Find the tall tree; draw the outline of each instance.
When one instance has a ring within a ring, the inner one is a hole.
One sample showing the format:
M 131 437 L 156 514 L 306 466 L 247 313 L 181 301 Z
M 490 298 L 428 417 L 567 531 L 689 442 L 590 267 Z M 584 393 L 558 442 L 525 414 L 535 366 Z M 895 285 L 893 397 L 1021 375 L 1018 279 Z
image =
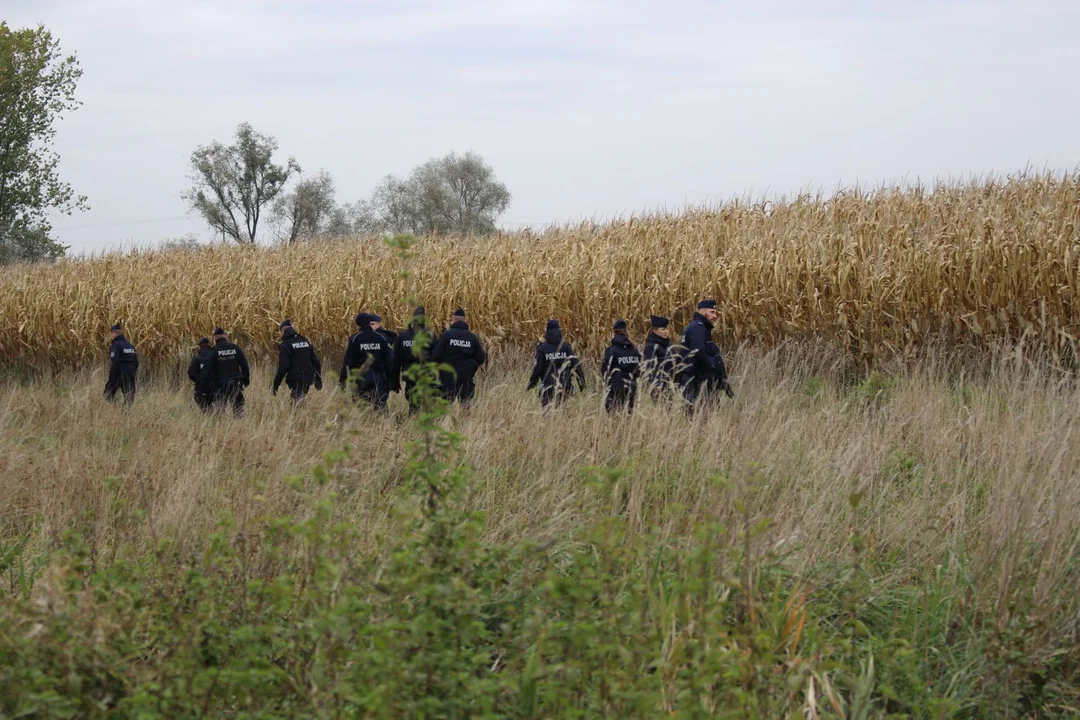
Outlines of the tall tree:
M 366 237 L 377 235 L 382 231 L 382 226 L 378 220 L 374 208 L 368 200 L 362 199 L 352 204 L 342 204 L 336 207 L 329 220 L 325 230 L 326 237 L 334 238 L 353 237 L 357 236 Z
M 263 209 L 277 198 L 292 175 L 300 172 L 300 167 L 291 155 L 284 166 L 273 163 L 273 156 L 279 147 L 275 137 L 256 132 L 246 121 L 237 126 L 234 144 L 226 146 L 217 141 L 207 146 L 199 146 L 191 155 L 192 187 L 183 194 L 191 208 L 200 214 L 213 230 L 240 244 L 255 243 Z
M 77 196 L 70 185 L 60 180 L 57 170 L 60 158 L 52 148 L 55 135 L 54 121 L 81 106 L 73 94 L 82 72 L 74 55 L 63 57 L 58 41 L 42 26 L 32 29 L 11 30 L 5 22 L 0 21 L 0 263 L 24 260 L 49 260 L 62 256 L 65 248 L 50 237 L 52 228 L 47 218 L 48 210 L 55 210 L 67 214 L 88 208 L 85 196 Z
M 387 175 L 373 191 L 370 203 L 376 218 L 376 225 L 383 231 L 393 233 L 418 233 L 420 209 L 418 186 L 411 179 L 402 179 L 393 175 Z
M 409 232 L 421 234 L 482 234 L 494 232 L 498 218 L 510 205 L 511 195 L 506 186 L 497 179 L 492 168 L 477 154 L 469 152 L 461 156 L 451 153 L 441 158 L 435 158 L 415 168 L 406 180 L 392 175 L 386 177 L 374 191 L 371 204 L 383 230 L 391 232 Z
M 288 244 L 292 244 L 300 240 L 311 240 L 329 235 L 328 229 L 337 209 L 335 197 L 335 184 L 331 175 L 324 170 L 313 177 L 301 179 L 292 190 L 280 194 L 274 204 L 272 211 L 272 218 L 279 229 L 280 239 Z

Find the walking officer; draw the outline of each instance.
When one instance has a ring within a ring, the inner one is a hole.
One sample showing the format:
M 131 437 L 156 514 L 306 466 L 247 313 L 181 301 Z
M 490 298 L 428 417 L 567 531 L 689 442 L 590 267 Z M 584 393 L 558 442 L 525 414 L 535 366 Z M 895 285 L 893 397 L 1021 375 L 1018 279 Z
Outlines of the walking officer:
M 385 339 L 371 326 L 371 314 L 361 313 L 356 316 L 355 322 L 359 330 L 349 338 L 342 367 L 339 376 L 339 385 L 343 389 L 350 387 L 357 397 L 367 400 L 378 411 L 386 411 L 393 370 L 391 349 Z
M 437 363 L 450 365 L 454 371 L 441 373 L 442 395 L 449 401 L 458 401 L 467 406 L 475 394 L 475 374 L 486 361 L 486 354 L 477 336 L 470 331 L 464 309 L 458 308 L 453 312 L 451 326 L 440 335 L 432 350 L 431 359 Z
M 399 384 L 404 381 L 404 392 L 411 413 L 420 409 L 419 402 L 412 394 L 416 385 L 415 380 L 409 379 L 407 371 L 413 366 L 427 361 L 435 341 L 435 336 L 426 327 L 425 307 L 419 306 L 414 311 L 408 328 L 396 337 L 393 349 L 393 379 Z
M 136 376 L 139 364 L 138 355 L 134 347 L 123 335 L 120 322 L 118 322 L 111 327 L 110 360 L 110 369 L 104 392 L 104 397 L 112 403 L 116 402 L 116 392 L 121 391 L 123 398 L 124 404 L 129 406 L 133 404 L 136 387 Z
M 198 342 L 198 350 L 191 360 L 188 370 L 188 376 L 193 384 L 193 393 L 195 402 L 198 408 L 204 412 L 208 412 L 211 408 L 212 398 L 212 389 L 202 380 L 202 371 L 212 350 L 210 340 L 204 336 Z
M 375 314 L 371 314 L 371 327 L 386 340 L 392 349 L 399 334 L 383 326 L 381 316 Z
M 707 400 L 710 395 L 711 387 L 719 387 L 730 397 L 735 396 L 727 379 L 726 367 L 717 346 L 713 343 L 711 335 L 717 315 L 715 300 L 705 300 L 698 302 L 697 311 L 683 333 L 681 341 L 682 360 L 681 377 L 683 396 L 687 403 L 688 412 L 693 412 L 699 402 Z
M 247 359 L 242 349 L 228 340 L 227 333 L 219 327 L 213 331 L 214 345 L 209 354 L 202 372 L 203 381 L 211 388 L 214 408 L 218 413 L 231 403 L 235 416 L 243 417 L 245 401 L 243 390 L 250 385 L 250 371 Z
M 628 338 L 626 320 L 620 319 L 614 322 L 612 341 L 605 353 L 602 364 L 602 374 L 606 381 L 605 410 L 609 413 L 625 411 L 629 414 L 633 413 L 637 390 L 637 382 L 640 370 L 641 354 Z
M 312 343 L 294 329 L 290 319 L 286 319 L 278 326 L 283 336 L 279 348 L 278 368 L 272 386 L 272 394 L 276 395 L 283 379 L 289 389 L 294 403 L 304 398 L 314 383 L 316 390 L 322 390 L 322 367 Z
M 654 402 L 670 402 L 674 395 L 676 359 L 671 347 L 669 318 L 661 316 L 650 316 L 650 331 L 647 337 L 643 357 L 648 373 L 648 378 L 651 395 Z
M 569 343 L 564 341 L 559 321 L 551 318 L 547 323 L 544 342 L 537 346 L 533 371 L 526 390 L 530 390 L 540 384 L 540 396 L 541 406 L 545 408 L 553 403 L 558 406 L 574 392 L 573 380 L 576 375 L 579 388 L 584 392 L 585 386 L 585 376 L 579 360 Z

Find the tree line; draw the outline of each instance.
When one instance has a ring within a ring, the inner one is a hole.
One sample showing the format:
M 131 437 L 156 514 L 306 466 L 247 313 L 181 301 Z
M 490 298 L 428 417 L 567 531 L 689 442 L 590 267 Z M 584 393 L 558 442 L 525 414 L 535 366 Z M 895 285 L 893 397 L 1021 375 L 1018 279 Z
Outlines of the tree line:
M 437 234 L 483 234 L 495 231 L 497 221 L 510 205 L 511 194 L 486 161 L 475 153 L 451 153 L 416 166 L 408 176 L 387 175 L 367 197 L 351 203 L 338 203 L 334 178 L 325 169 L 306 176 L 295 158 L 277 161 L 278 140 L 241 122 L 229 144 L 216 141 L 197 147 L 190 156 L 190 186 L 182 195 L 187 204 L 221 240 L 250 245 L 262 240 L 291 243 L 334 237 L 379 235 L 388 233 Z M 63 256 L 67 248 L 53 237 L 50 213 L 71 214 L 89 209 L 87 196 L 79 195 L 59 176 L 60 155 L 54 150 L 55 122 L 81 106 L 74 93 L 83 72 L 75 55 L 64 55 L 57 39 L 43 26 L 15 30 L 0 20 L 0 265 L 16 262 L 51 261 Z M 174 246 L 199 244 L 195 239 L 169 243 Z
M 417 166 L 406 178 L 388 174 L 365 200 L 338 204 L 334 178 L 325 169 L 305 178 L 296 159 L 290 155 L 283 163 L 273 160 L 279 146 L 275 137 L 258 132 L 246 121 L 238 126 L 229 146 L 217 141 L 197 148 L 191 155 L 191 187 L 183 194 L 187 203 L 222 239 L 242 244 L 253 243 L 269 234 L 274 241 L 289 243 L 335 237 L 406 233 L 417 234 L 481 234 L 494 232 L 497 220 L 510 204 L 511 194 L 497 178 L 491 166 L 475 153 L 450 153 Z

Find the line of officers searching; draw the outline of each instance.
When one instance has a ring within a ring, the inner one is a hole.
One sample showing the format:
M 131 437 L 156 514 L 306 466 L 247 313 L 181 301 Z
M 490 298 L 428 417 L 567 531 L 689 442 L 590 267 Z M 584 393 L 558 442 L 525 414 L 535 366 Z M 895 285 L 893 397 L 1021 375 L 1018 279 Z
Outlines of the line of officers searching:
M 446 400 L 467 405 L 475 396 L 475 375 L 488 358 L 479 338 L 470 330 L 464 309 L 454 310 L 450 326 L 437 336 L 426 328 L 424 307 L 416 307 L 408 328 L 399 334 L 383 327 L 380 316 L 362 312 L 354 318 L 358 331 L 349 338 L 338 380 L 340 386 L 383 412 L 391 392 L 403 392 L 412 412 L 419 409 L 407 371 L 416 362 L 430 361 L 449 367 L 440 372 L 440 392 Z M 626 320 L 617 320 L 601 365 L 607 413 L 633 413 L 640 377 L 644 371 L 654 401 L 671 403 L 680 394 L 689 413 L 720 392 L 734 398 L 723 358 L 711 335 L 717 315 L 715 300 L 701 300 L 678 345 L 672 344 L 668 317 L 652 316 L 643 355 L 629 339 Z M 226 332 L 218 326 L 213 333 L 213 342 L 203 337 L 188 369 L 196 404 L 207 413 L 231 408 L 238 417 L 244 415 L 244 390 L 250 383 L 250 367 L 242 349 L 230 341 Z M 585 390 L 585 375 L 579 359 L 563 335 L 557 318 L 547 322 L 544 341 L 537 346 L 534 365 L 527 389 L 539 387 L 541 406 L 559 405 L 578 388 Z M 321 391 L 324 371 L 313 344 L 286 320 L 280 324 L 281 340 L 272 391 L 275 396 L 284 381 L 294 402 L 303 399 L 312 387 Z M 110 370 L 104 396 L 115 403 L 119 393 L 127 405 L 134 401 L 139 356 L 118 323 L 111 327 Z M 427 357 L 420 357 L 413 348 L 419 335 L 427 335 Z

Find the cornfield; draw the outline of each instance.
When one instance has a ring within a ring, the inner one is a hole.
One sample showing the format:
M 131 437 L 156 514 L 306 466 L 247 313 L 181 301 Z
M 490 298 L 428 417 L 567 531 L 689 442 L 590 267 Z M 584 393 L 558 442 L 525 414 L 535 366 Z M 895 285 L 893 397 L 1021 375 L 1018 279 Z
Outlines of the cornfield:
M 933 340 L 974 345 L 1024 339 L 1027 345 L 1059 353 L 1080 335 L 1080 170 L 1069 174 L 1038 173 L 925 187 L 844 190 L 830 197 L 803 196 L 777 203 L 730 202 L 715 208 L 481 238 L 422 238 L 415 246 L 406 281 L 397 251 L 379 242 L 350 240 L 268 248 L 216 247 L 198 251 L 136 252 L 41 266 L 16 266 L 0 271 L 0 359 L 14 366 L 73 366 L 101 359 L 109 325 L 120 319 L 144 358 L 160 361 L 186 355 L 196 340 L 221 324 L 258 356 L 275 348 L 278 321 L 287 316 L 322 349 L 339 353 L 361 308 L 380 313 L 389 327 L 402 328 L 409 316 L 406 282 L 436 320 L 443 321 L 457 305 L 467 309 L 473 328 L 495 345 L 533 342 L 549 317 L 560 317 L 568 338 L 587 350 L 605 342 L 613 318 L 626 317 L 638 338 L 646 331 L 650 313 L 671 316 L 677 329 L 690 319 L 697 298 L 716 297 L 720 314 L 715 335 L 724 346 L 746 341 L 769 345 L 785 340 L 813 337 L 836 340 L 861 357 L 888 356 Z

